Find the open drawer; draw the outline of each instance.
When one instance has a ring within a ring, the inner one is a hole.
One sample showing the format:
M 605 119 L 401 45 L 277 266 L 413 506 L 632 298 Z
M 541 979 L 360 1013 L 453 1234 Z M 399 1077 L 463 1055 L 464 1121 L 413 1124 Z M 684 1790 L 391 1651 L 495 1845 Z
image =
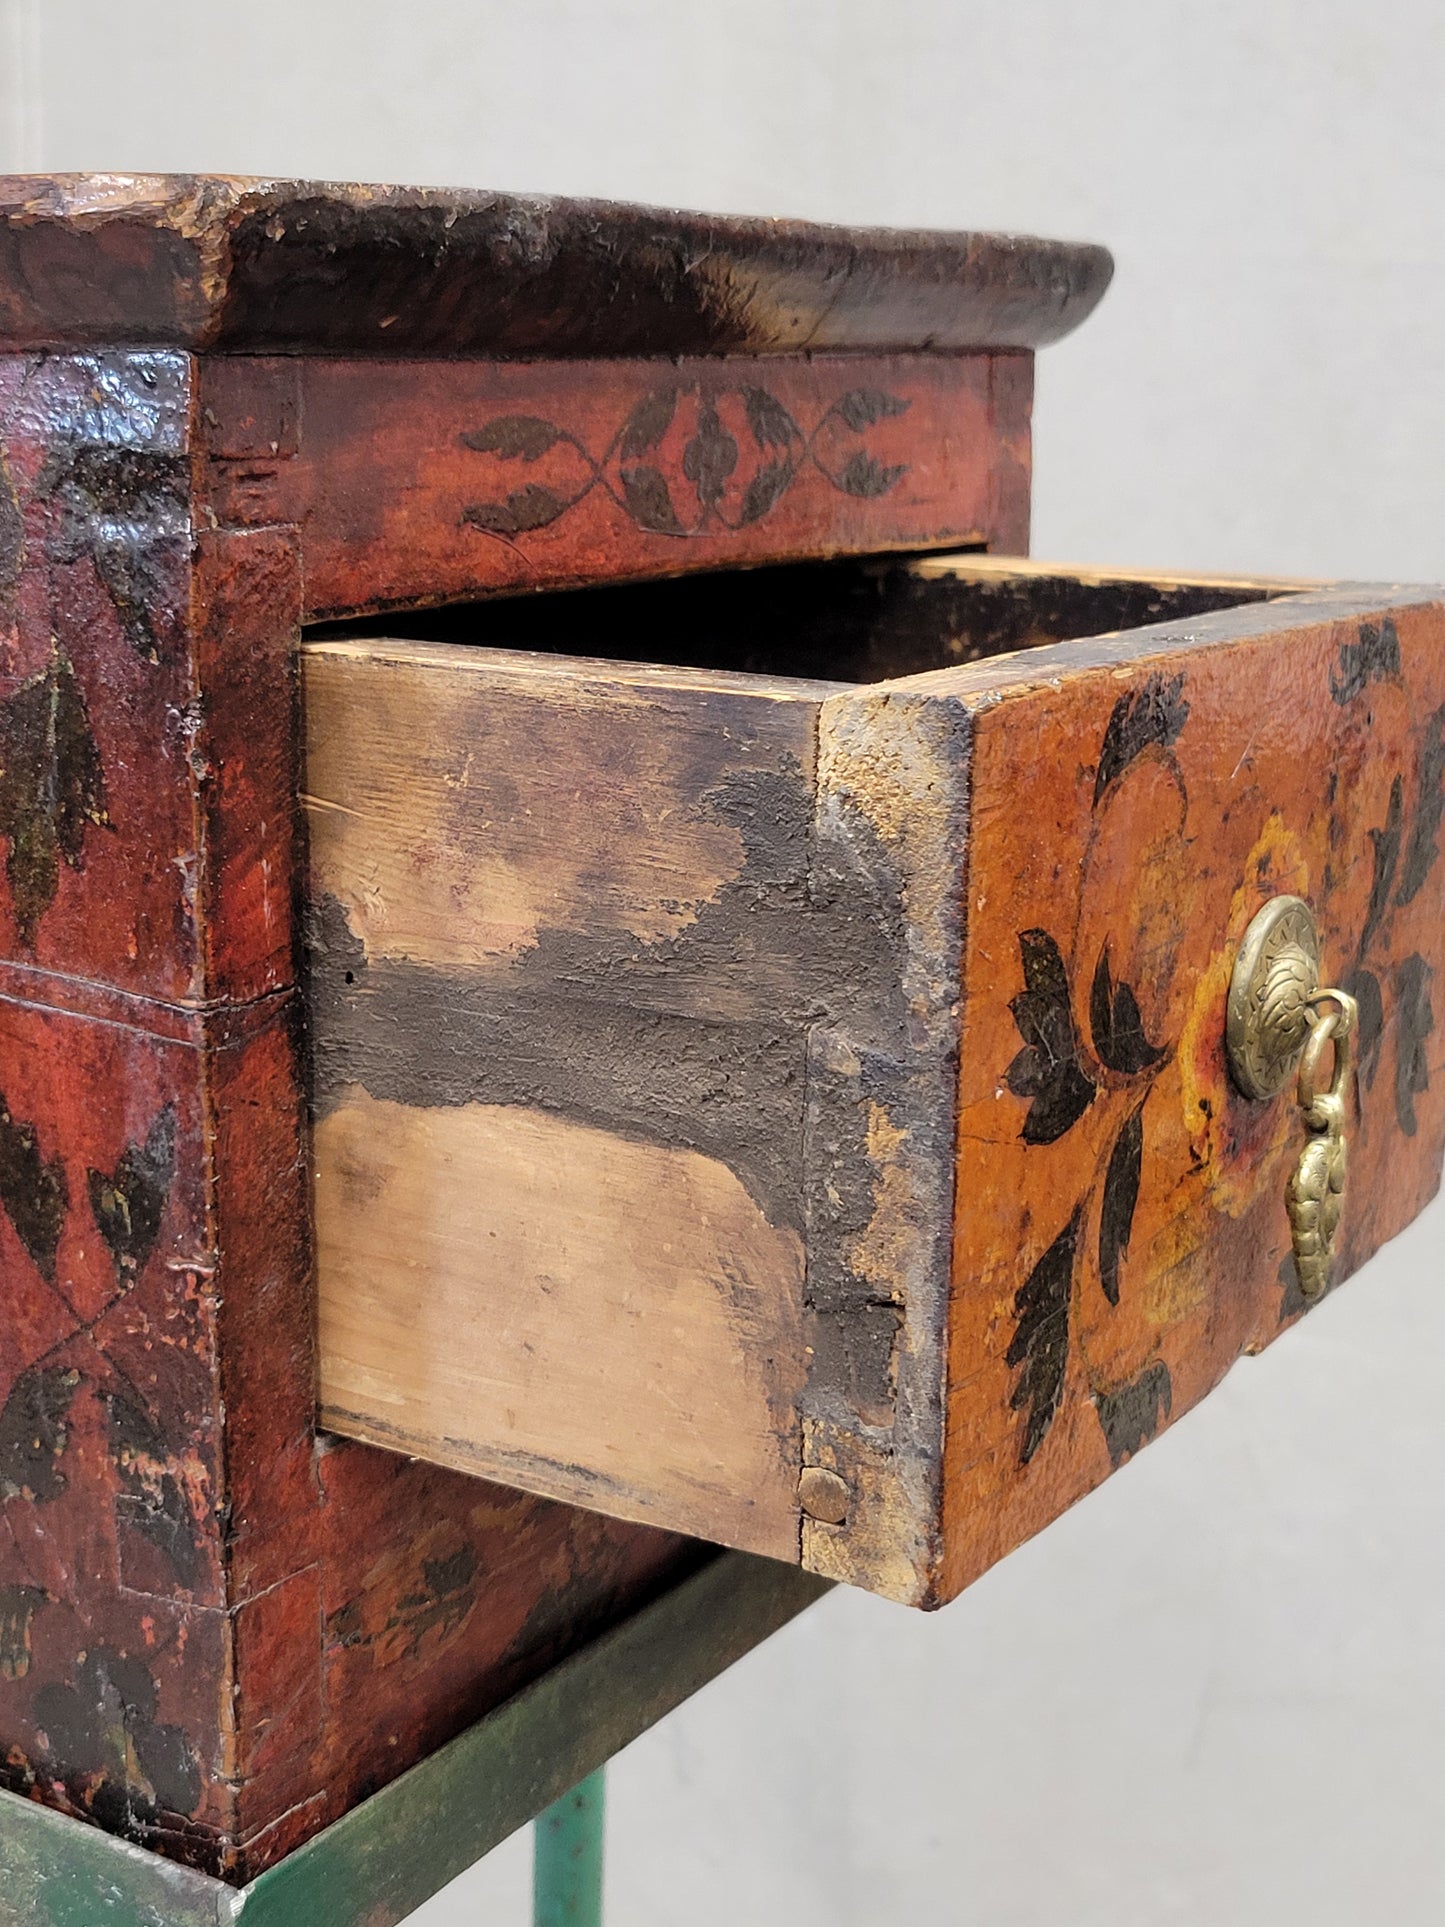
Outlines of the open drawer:
M 411 622 L 411 633 L 314 636 L 304 649 L 322 1422 L 330 1428 L 574 1503 L 758 1551 L 921 1605 L 942 1602 L 1126 1460 L 1163 1426 L 1417 1214 L 1438 1185 L 1445 1132 L 1445 1036 L 1433 1008 L 1445 947 L 1445 591 L 1111 576 L 969 555 L 771 571 L 501 603 Z M 1360 1012 L 1344 1128 L 1351 1169 L 1331 1264 L 1301 1281 L 1285 1194 L 1307 1138 L 1291 1077 L 1272 1098 L 1247 1097 L 1228 1065 L 1225 1011 L 1241 939 L 1264 904 L 1300 897 L 1317 920 L 1323 981 L 1351 992 Z

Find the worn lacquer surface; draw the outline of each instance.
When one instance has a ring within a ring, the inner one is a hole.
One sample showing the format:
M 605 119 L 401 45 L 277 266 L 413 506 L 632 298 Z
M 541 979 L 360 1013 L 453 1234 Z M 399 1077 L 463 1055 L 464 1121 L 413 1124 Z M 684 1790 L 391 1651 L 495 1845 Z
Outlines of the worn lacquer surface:
M 1255 911 L 1275 894 L 1310 902 L 1321 930 L 1324 974 L 1360 1000 L 1359 1078 L 1347 1121 L 1352 1174 L 1333 1278 L 1337 1284 L 1422 1208 L 1438 1184 L 1445 1136 L 1445 1035 L 1438 1018 L 1445 953 L 1445 609 L 1424 592 L 1320 594 L 1014 660 L 985 693 L 986 665 L 952 679 L 954 693 L 977 704 L 972 769 L 972 858 L 968 880 L 941 1592 L 946 1597 L 1116 1467 L 1206 1392 L 1241 1351 L 1258 1349 L 1305 1309 L 1292 1261 L 1284 1191 L 1304 1136 L 1289 1090 L 1264 1104 L 1243 1097 L 1226 1072 L 1223 1011 L 1234 951 Z
M 264 1866 L 538 1672 L 676 1566 L 680 1542 L 354 1445 L 319 1442 L 291 913 L 296 784 L 294 657 L 301 580 L 294 530 L 201 528 L 192 506 L 195 382 L 185 356 L 155 353 L 16 359 L 0 364 L 0 1262 L 7 1311 L 0 1338 L 0 1747 L 6 1786 L 233 1879 Z

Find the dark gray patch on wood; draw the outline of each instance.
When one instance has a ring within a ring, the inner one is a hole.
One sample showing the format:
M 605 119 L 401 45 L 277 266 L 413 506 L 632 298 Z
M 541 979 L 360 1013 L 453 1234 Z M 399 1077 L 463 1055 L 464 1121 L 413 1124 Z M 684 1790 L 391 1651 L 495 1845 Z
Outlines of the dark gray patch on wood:
M 1357 641 L 1342 643 L 1337 661 L 1330 673 L 1330 691 L 1335 704 L 1343 706 L 1358 697 L 1372 681 L 1400 677 L 1401 661 L 1398 634 L 1393 618 L 1386 617 L 1379 624 L 1368 621 L 1360 623 Z
M 0 708 L 0 832 L 9 842 L 6 867 L 19 939 L 28 948 L 32 947 L 36 926 L 56 896 L 61 858 L 75 871 L 82 870 L 85 833 L 90 826 L 108 826 L 102 765 L 83 695 L 69 659 L 57 647 L 45 669 L 21 684 Z
M 14 1119 L 4 1095 L 0 1092 L 0 1200 L 20 1242 L 42 1277 L 53 1285 L 56 1275 L 56 1256 L 70 1200 L 61 1155 L 48 1159 L 43 1156 L 34 1123 Z
M 1397 904 L 1406 906 L 1417 895 L 1439 855 L 1439 834 L 1445 814 L 1445 706 L 1433 713 L 1427 726 L 1420 768 L 1419 790 L 1409 844 L 1402 872 Z
M 111 1389 L 101 1395 L 108 1417 L 108 1445 L 121 1482 L 115 1500 L 117 1524 L 132 1526 L 163 1553 L 182 1588 L 193 1589 L 202 1564 L 202 1552 L 195 1520 L 172 1453 L 161 1429 L 135 1398 L 126 1393 Z
M 1017 1325 L 1004 1362 L 1019 1374 L 1010 1397 L 1010 1408 L 1025 1415 L 1019 1454 L 1021 1464 L 1028 1464 L 1048 1434 L 1061 1403 L 1068 1361 L 1072 1283 L 1083 1214 L 1080 1206 L 1034 1267 L 1013 1299 Z
M 1405 959 L 1395 970 L 1397 1060 L 1395 1090 L 1396 1114 L 1402 1132 L 1411 1137 L 1419 1129 L 1414 1100 L 1428 1089 L 1430 1075 L 1425 1042 L 1436 1027 L 1430 991 L 1433 974 L 1423 957 L 1418 952 Z
M 1384 1013 L 1382 992 L 1378 978 L 1370 970 L 1360 967 L 1347 974 L 1343 986 L 1357 1004 L 1356 1045 L 1360 1077 L 1366 1088 L 1372 1087 L 1377 1072 L 1384 1031 Z
M 167 1104 L 152 1122 L 142 1147 L 127 1143 L 112 1173 L 88 1170 L 88 1189 L 93 1216 L 112 1257 L 118 1283 L 131 1282 L 144 1266 L 157 1240 L 175 1168 L 176 1115 L 174 1105 Z
M 55 1499 L 66 1489 L 67 1481 L 59 1465 L 69 1441 L 68 1415 L 80 1378 L 78 1371 L 57 1367 L 30 1367 L 15 1380 L 0 1412 L 0 1500 L 22 1498 L 39 1505 Z
M 200 1801 L 203 1776 L 190 1742 L 182 1727 L 157 1723 L 158 1688 L 144 1661 L 98 1645 L 79 1657 L 72 1685 L 55 1682 L 42 1686 L 35 1698 L 35 1720 L 47 1738 L 49 1769 L 106 1830 L 137 1840 L 147 1839 L 165 1815 L 192 1816 Z
M 50 1597 L 43 1589 L 22 1585 L 0 1586 L 0 1677 L 15 1683 L 29 1673 L 31 1658 L 31 1631 L 35 1616 Z
M 361 1086 L 374 1097 L 422 1107 L 483 1103 L 534 1107 L 642 1142 L 692 1150 L 728 1164 L 773 1224 L 801 1230 L 805 1030 L 840 1001 L 890 1005 L 899 1026 L 905 1021 L 898 960 L 880 949 L 846 898 L 819 902 L 808 888 L 813 794 L 801 768 L 788 756 L 779 769 L 732 771 L 705 799 L 716 817 L 738 828 L 745 845 L 744 864 L 678 935 L 648 943 L 620 931 L 602 936 L 544 927 L 531 948 L 503 967 L 471 971 L 368 958 L 334 899 L 313 904 L 307 926 L 315 1107 L 324 1116 L 348 1086 Z M 753 1015 L 730 1018 L 708 1013 L 709 988 L 735 982 L 757 987 Z
M 1168 750 L 1179 737 L 1191 711 L 1183 695 L 1185 677 L 1182 672 L 1171 678 L 1159 673 L 1151 674 L 1140 689 L 1128 691 L 1115 702 L 1106 730 L 1095 779 L 1094 802 L 1097 807 L 1109 785 L 1139 756 L 1150 747 Z
M 1095 1393 L 1094 1405 L 1110 1456 L 1112 1467 L 1116 1469 L 1154 1436 L 1164 1420 L 1172 1415 L 1172 1380 L 1167 1365 L 1157 1360 L 1128 1383 L 1112 1391 Z

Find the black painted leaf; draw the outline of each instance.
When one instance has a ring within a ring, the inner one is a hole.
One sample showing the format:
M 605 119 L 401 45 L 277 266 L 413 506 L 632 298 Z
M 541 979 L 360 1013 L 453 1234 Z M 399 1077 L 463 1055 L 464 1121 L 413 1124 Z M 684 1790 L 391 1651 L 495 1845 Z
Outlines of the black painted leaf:
M 143 1659 L 93 1644 L 79 1657 L 73 1685 L 51 1679 L 35 1694 L 35 1719 L 49 1743 L 49 1760 L 55 1776 L 84 1778 L 88 1815 L 109 1832 L 149 1841 L 162 1815 L 190 1816 L 199 1805 L 203 1783 L 200 1765 L 184 1727 L 156 1722 L 160 1694 L 155 1680 Z
M 1110 1153 L 1103 1189 L 1099 1250 L 1101 1285 L 1110 1305 L 1119 1305 L 1121 1264 L 1129 1246 L 1140 1187 L 1143 1143 L 1143 1106 L 1142 1102 L 1124 1123 Z
M 1402 836 L 1403 800 L 1403 777 L 1397 774 L 1392 782 L 1385 824 L 1369 831 L 1373 854 L 1373 876 L 1370 896 L 1359 946 L 1359 955 L 1363 957 L 1386 912 L 1398 865 Z
M 1360 1077 L 1367 1089 L 1372 1087 L 1377 1070 L 1384 1029 L 1383 997 L 1379 980 L 1366 968 L 1357 968 L 1346 975 L 1343 987 L 1357 1004 L 1356 1045 Z
M 570 500 L 539 484 L 529 484 L 507 495 L 505 501 L 469 505 L 463 512 L 463 521 L 491 533 L 513 535 L 545 527 L 558 519 L 572 504 Z
M 93 557 L 97 575 L 108 593 L 130 643 L 143 658 L 153 663 L 159 661 L 159 651 L 152 627 L 152 612 L 164 597 L 173 566 L 172 555 L 141 531 L 125 527 L 116 530 L 97 528 L 93 541 Z
M 84 699 L 69 660 L 56 648 L 46 668 L 22 684 L 0 709 L 0 834 L 8 839 L 7 871 L 20 941 L 30 948 L 38 921 L 56 897 L 61 857 L 76 871 L 82 868 L 86 827 L 108 825 L 101 764 Z
M 1094 1403 L 1113 1467 L 1117 1468 L 1154 1436 L 1163 1420 L 1172 1414 L 1172 1379 L 1166 1364 L 1158 1360 L 1141 1372 L 1135 1379 L 1112 1391 L 1095 1393 Z
M 122 1484 L 116 1500 L 117 1523 L 131 1525 L 163 1553 L 182 1587 L 193 1588 L 201 1566 L 201 1551 L 195 1522 L 185 1490 L 177 1474 L 172 1453 L 156 1423 L 137 1401 L 118 1391 L 104 1393 L 110 1451 Z
M 685 532 L 677 517 L 665 479 L 659 471 L 647 464 L 621 472 L 625 508 L 638 526 L 650 532 L 682 536 Z
M 1159 673 L 1151 674 L 1141 689 L 1127 692 L 1115 703 L 1106 730 L 1096 777 L 1094 800 L 1096 806 L 1111 782 L 1148 747 L 1170 748 L 1178 738 L 1191 711 L 1188 702 L 1183 698 L 1184 674 L 1169 678 Z
M 144 1146 L 126 1144 L 113 1173 L 88 1170 L 89 1195 L 93 1214 L 113 1261 L 118 1281 L 124 1283 L 134 1278 L 144 1266 L 157 1239 L 174 1171 L 176 1122 L 174 1106 L 168 1103 L 151 1123 Z
M 745 525 L 757 521 L 768 513 L 787 490 L 795 473 L 794 465 L 786 459 L 774 461 L 762 467 L 755 473 L 744 494 L 739 517 L 740 524 Z
M 33 1124 L 13 1119 L 4 1096 L 0 1094 L 0 1201 L 24 1249 L 47 1282 L 54 1283 L 57 1250 L 69 1202 L 62 1158 L 58 1155 L 49 1161 L 42 1156 Z
M 801 430 L 787 409 L 769 391 L 756 387 L 745 387 L 742 392 L 744 405 L 752 434 L 759 448 L 779 447 L 784 448 L 802 440 Z
M 24 558 L 25 541 L 24 522 L 17 494 L 12 482 L 4 451 L 0 448 L 0 605 L 7 601 L 19 579 Z
M 1360 625 L 1358 641 L 1341 644 L 1336 666 L 1330 671 L 1330 688 L 1334 703 L 1342 706 L 1361 694 L 1370 682 L 1401 675 L 1401 662 L 1398 635 L 1393 619 L 1387 617 L 1378 625 L 1367 621 Z
M 494 454 L 503 459 L 537 460 L 562 439 L 563 430 L 544 418 L 525 415 L 496 417 L 480 429 L 463 433 L 460 439 L 464 446 L 475 451 Z
M 1162 1062 L 1166 1051 L 1153 1045 L 1146 1036 L 1135 992 L 1128 983 L 1112 981 L 1108 943 L 1101 952 L 1091 985 L 1090 1020 L 1094 1049 L 1100 1061 L 1116 1073 L 1133 1076 Z
M 1010 1397 L 1011 1408 L 1026 1414 L 1020 1447 L 1020 1462 L 1027 1464 L 1043 1442 L 1061 1403 L 1067 1365 L 1072 1282 L 1082 1212 L 1080 1208 L 1036 1265 L 1014 1298 L 1017 1326 L 1006 1356 L 1006 1364 L 1020 1373 Z
M 848 392 L 833 406 L 849 428 L 860 432 L 885 418 L 901 415 L 910 407 L 910 401 L 876 389 L 858 388 Z
M 884 465 L 871 455 L 860 451 L 849 458 L 837 478 L 837 485 L 845 492 L 856 497 L 871 498 L 880 497 L 888 492 L 907 471 L 907 464 Z
M 1405 906 L 1417 895 L 1439 855 L 1438 837 L 1445 814 L 1445 706 L 1434 713 L 1427 726 L 1420 770 L 1420 789 L 1397 899 L 1398 905 Z
M 670 387 L 649 392 L 633 408 L 622 431 L 619 447 L 620 460 L 630 462 L 654 449 L 661 441 L 674 418 L 678 392 Z
M 1405 959 L 1395 971 L 1397 1054 L 1395 1095 L 1397 1118 L 1401 1129 L 1407 1136 L 1414 1136 L 1419 1126 L 1413 1099 L 1428 1090 L 1429 1070 L 1426 1041 L 1436 1027 L 1430 991 L 1432 973 L 1424 958 L 1417 953 Z
M 1068 976 L 1056 942 L 1045 930 L 1028 930 L 1018 936 L 1026 988 L 1012 999 L 1009 1006 L 1025 1045 L 1007 1069 L 1006 1082 L 1013 1095 L 1032 1100 L 1020 1135 L 1026 1142 L 1040 1144 L 1056 1141 L 1082 1116 L 1096 1094 L 1096 1086 L 1081 1067 L 1078 1037 L 1072 1014 Z
M 722 424 L 712 400 L 708 400 L 701 405 L 697 432 L 686 445 L 682 463 L 684 475 L 693 485 L 700 503 L 704 508 L 713 507 L 721 498 L 728 479 L 737 466 L 738 446 L 735 439 Z
M 55 1499 L 68 1484 L 58 1465 L 68 1445 L 68 1412 L 80 1379 L 77 1371 L 55 1367 L 26 1369 L 14 1382 L 0 1412 L 0 1499 L 25 1498 L 38 1504 Z

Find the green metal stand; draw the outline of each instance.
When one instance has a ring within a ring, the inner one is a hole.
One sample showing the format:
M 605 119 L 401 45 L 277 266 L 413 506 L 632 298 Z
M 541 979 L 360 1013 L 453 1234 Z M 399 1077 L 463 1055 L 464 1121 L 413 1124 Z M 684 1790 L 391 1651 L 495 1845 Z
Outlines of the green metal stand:
M 603 1850 L 605 1810 L 605 1769 L 599 1768 L 537 1817 L 534 1828 L 534 1900 L 533 1927 L 600 1927 L 602 1914 Z

